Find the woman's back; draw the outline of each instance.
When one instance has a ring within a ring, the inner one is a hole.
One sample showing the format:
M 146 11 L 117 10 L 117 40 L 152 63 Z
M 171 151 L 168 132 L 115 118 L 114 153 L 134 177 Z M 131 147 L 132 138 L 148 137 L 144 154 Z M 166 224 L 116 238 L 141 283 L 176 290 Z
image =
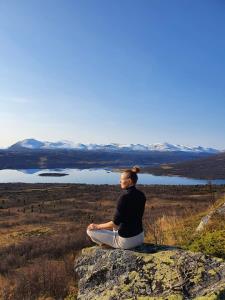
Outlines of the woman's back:
M 119 225 L 118 234 L 122 237 L 131 237 L 140 234 L 143 230 L 142 218 L 144 213 L 146 198 L 145 194 L 141 191 L 136 188 L 135 185 L 132 185 L 125 189 L 125 190 L 120 196 L 118 200 L 116 210 L 113 219 L 114 224 Z

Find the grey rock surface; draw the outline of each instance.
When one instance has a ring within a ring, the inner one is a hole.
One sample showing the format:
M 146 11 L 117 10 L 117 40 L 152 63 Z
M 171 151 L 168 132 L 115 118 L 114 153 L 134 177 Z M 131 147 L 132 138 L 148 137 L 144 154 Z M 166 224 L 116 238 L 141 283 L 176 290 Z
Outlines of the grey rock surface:
M 105 249 L 98 245 L 90 247 L 84 248 L 74 262 L 74 270 L 79 280 L 78 286 L 79 291 L 77 300 L 94 300 L 101 299 L 105 300 L 128 299 L 150 300 L 159 299 L 176 300 L 187 299 L 206 300 L 225 299 L 225 261 L 219 258 L 212 257 L 198 252 L 194 253 L 180 248 L 161 245 L 150 244 L 146 244 L 129 250 L 108 248 L 110 249 Z

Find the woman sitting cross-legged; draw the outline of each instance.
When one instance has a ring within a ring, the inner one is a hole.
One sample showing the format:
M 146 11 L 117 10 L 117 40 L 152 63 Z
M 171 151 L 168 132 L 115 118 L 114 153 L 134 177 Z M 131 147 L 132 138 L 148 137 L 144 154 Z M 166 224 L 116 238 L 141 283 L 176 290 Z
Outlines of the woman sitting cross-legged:
M 119 197 L 117 201 L 117 205 L 116 210 L 113 217 L 113 220 L 106 223 L 98 224 L 92 223 L 88 225 L 87 229 L 87 233 L 91 240 L 96 243 L 100 245 L 106 245 L 110 246 L 114 248 L 129 249 L 141 245 L 144 241 L 144 232 L 143 228 L 142 219 L 144 213 L 146 198 L 145 194 L 141 191 L 135 187 L 138 178 L 137 173 L 141 171 L 139 167 L 134 167 L 131 169 L 127 169 L 121 173 L 120 180 L 120 184 L 123 191 Z

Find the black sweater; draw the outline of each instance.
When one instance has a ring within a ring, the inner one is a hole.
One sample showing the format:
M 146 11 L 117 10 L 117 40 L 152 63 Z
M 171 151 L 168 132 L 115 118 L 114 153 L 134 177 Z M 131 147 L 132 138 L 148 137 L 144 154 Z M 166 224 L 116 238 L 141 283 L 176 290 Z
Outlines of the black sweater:
M 131 237 L 137 235 L 143 231 L 142 221 L 142 217 L 144 212 L 145 207 L 146 197 L 144 193 L 136 188 L 134 184 L 125 189 L 123 193 L 119 197 L 117 201 L 117 205 L 116 210 L 113 217 L 113 221 L 115 225 L 119 225 L 118 234 L 122 237 Z

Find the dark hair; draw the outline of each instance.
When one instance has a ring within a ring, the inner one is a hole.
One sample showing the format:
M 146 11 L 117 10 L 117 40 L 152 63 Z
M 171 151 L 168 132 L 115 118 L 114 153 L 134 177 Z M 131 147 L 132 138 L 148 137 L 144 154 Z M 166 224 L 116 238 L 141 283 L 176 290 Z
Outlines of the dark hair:
M 135 166 L 133 167 L 131 168 L 133 169 L 126 169 L 122 172 L 125 172 L 127 174 L 127 178 L 130 178 L 135 185 L 138 179 L 137 173 L 141 172 L 140 171 L 140 167 L 136 166 Z

